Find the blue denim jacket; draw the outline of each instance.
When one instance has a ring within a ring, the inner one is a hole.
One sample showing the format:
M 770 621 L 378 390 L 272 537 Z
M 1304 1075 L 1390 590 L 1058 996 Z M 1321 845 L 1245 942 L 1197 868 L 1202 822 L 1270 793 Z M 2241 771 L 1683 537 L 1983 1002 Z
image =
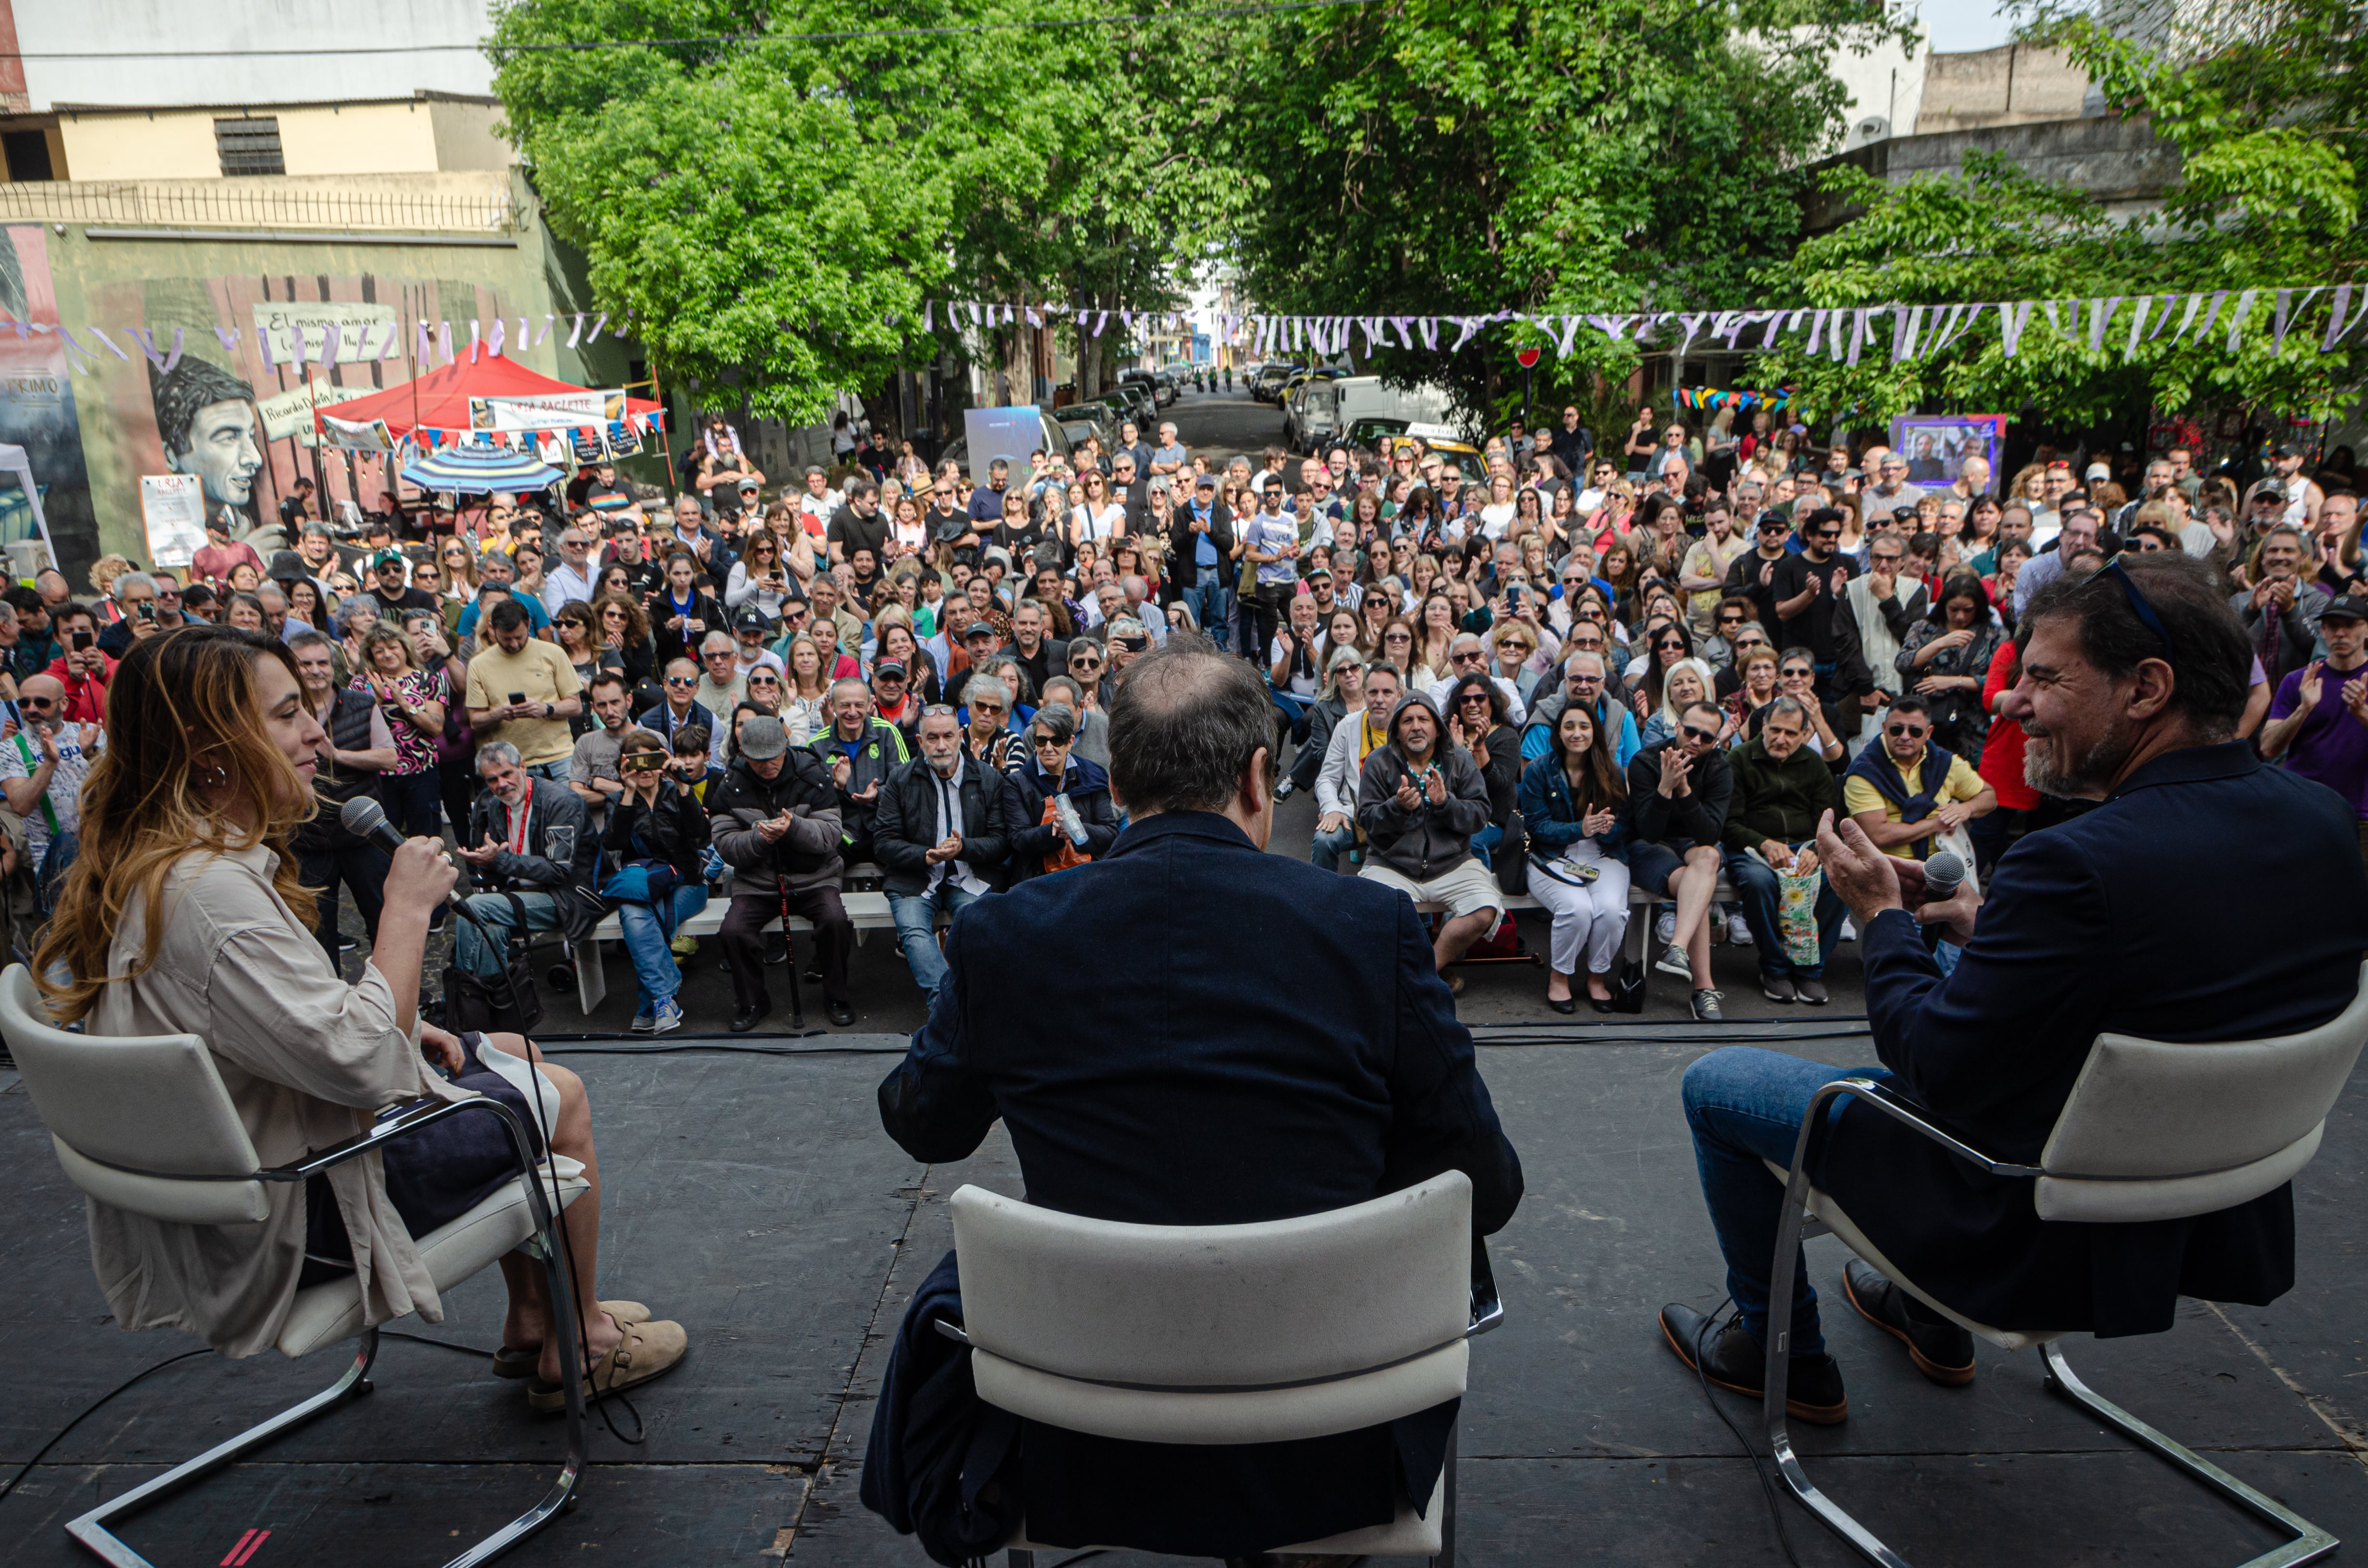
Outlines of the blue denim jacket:
M 1520 804 L 1531 853 L 1533 858 L 1551 859 L 1588 835 L 1582 830 L 1580 812 L 1573 797 L 1561 758 L 1550 753 L 1527 764 L 1520 786 Z M 1624 862 L 1627 858 L 1625 842 L 1626 825 L 1622 815 L 1610 831 L 1595 838 L 1600 847 Z

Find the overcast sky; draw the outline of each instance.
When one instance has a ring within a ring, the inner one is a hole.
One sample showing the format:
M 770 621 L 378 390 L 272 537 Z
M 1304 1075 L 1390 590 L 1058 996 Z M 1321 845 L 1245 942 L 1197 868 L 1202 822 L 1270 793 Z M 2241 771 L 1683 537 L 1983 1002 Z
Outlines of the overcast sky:
M 1930 46 L 1935 52 L 1956 52 L 1987 50 L 2009 42 L 2009 23 L 2004 0 L 1925 0 L 1919 14 L 1929 30 Z

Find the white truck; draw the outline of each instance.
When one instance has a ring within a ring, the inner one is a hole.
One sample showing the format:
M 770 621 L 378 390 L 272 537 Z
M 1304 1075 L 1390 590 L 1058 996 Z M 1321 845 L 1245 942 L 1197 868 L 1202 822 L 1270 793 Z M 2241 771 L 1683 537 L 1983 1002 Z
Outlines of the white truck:
M 1381 420 L 1405 425 L 1447 422 L 1453 404 L 1449 390 L 1434 383 L 1404 390 L 1389 388 L 1378 376 L 1363 376 L 1310 382 L 1303 391 L 1292 433 L 1305 450 L 1318 450 L 1335 437 L 1349 438 L 1360 421 Z

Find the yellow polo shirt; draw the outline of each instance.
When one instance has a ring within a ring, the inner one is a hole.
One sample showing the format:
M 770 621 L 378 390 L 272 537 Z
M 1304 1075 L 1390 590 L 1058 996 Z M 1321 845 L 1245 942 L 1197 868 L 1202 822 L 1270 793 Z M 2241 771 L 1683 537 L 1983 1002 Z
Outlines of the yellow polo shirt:
M 1850 776 L 1843 780 L 1843 801 L 1846 812 L 1853 816 L 1881 809 L 1887 824 L 1901 821 L 1901 810 L 1866 779 Z M 1934 797 L 1936 807 L 1974 798 L 1987 787 L 1963 756 L 1952 756 L 1949 775 Z M 1884 762 L 1901 776 L 1907 795 L 1913 796 L 1922 791 L 1922 771 L 1930 756 L 1905 770 L 1885 753 Z M 1912 840 L 1889 847 L 1884 853 L 1902 858 L 1914 858 Z

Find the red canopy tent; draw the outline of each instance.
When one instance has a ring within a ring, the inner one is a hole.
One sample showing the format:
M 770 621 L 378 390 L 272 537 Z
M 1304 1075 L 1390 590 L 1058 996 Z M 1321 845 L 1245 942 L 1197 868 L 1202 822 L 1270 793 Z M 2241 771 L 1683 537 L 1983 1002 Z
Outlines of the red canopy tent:
M 586 390 L 536 372 L 509 357 L 481 355 L 474 363 L 460 358 L 402 384 L 351 401 L 323 405 L 315 410 L 316 429 L 321 415 L 360 425 L 381 419 L 397 440 L 419 432 L 425 444 L 472 433 L 471 400 L 474 398 L 522 398 L 580 392 Z M 657 413 L 660 405 L 653 401 L 627 397 L 627 417 L 632 420 Z

